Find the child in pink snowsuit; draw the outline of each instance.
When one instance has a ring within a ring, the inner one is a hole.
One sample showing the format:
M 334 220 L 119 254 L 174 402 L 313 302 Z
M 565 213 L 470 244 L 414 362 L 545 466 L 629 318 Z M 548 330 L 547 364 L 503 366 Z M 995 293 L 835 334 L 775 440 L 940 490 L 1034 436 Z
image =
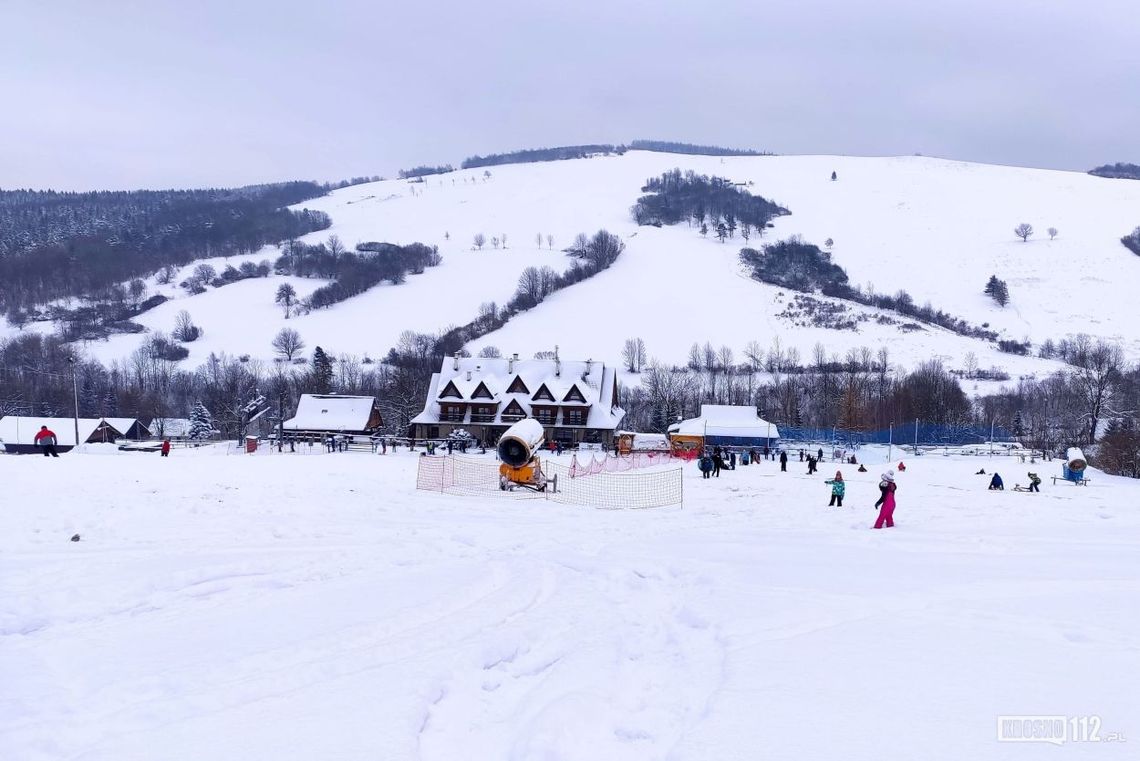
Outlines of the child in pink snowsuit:
M 890 470 L 882 475 L 882 480 L 879 486 L 881 495 L 875 506 L 881 508 L 878 517 L 874 525 L 875 530 L 884 527 L 893 527 L 893 513 L 895 506 L 895 497 L 896 485 L 894 481 L 894 472 Z

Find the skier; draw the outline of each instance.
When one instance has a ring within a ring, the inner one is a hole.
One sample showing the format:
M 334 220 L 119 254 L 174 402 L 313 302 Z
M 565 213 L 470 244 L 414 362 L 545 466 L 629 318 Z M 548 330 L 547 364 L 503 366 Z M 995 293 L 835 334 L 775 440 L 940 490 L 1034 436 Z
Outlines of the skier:
M 162 443 L 160 453 L 160 457 L 168 457 L 170 452 L 171 446 L 171 442 L 169 438 L 165 438 Z
M 1004 490 L 1004 486 L 1003 481 L 999 474 L 995 472 L 992 477 L 991 481 L 988 487 L 989 490 Z
M 786 451 L 782 450 L 779 456 L 781 472 L 786 472 L 788 459 Z
M 43 447 L 43 453 L 45 457 L 59 457 L 56 448 L 58 440 L 55 433 L 49 429 L 46 425 L 42 425 L 40 430 L 34 438 L 34 445 Z
M 895 506 L 895 497 L 896 485 L 894 481 L 894 472 L 889 470 L 882 475 L 882 479 L 879 485 L 881 495 L 875 506 L 881 509 L 873 528 L 881 529 L 884 525 L 889 528 L 894 526 L 893 517 Z
M 842 507 L 843 498 L 845 493 L 845 485 L 841 471 L 837 471 L 834 479 L 825 481 L 825 484 L 832 486 L 831 495 L 831 499 L 828 506 L 835 506 Z
M 1039 487 L 1042 479 L 1035 473 L 1031 472 L 1027 473 L 1027 475 L 1030 480 L 1029 492 L 1040 492 Z

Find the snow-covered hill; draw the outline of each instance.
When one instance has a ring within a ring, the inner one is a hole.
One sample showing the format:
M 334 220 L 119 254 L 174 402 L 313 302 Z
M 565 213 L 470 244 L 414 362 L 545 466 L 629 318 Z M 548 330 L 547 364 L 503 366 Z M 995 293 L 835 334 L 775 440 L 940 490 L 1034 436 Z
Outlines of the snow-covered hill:
M 972 350 L 982 368 L 998 365 L 1015 374 L 1049 370 L 1053 364 L 1000 353 L 990 344 L 932 328 L 904 334 L 898 326 L 864 322 L 857 333 L 795 326 L 781 314 L 794 294 L 747 279 L 737 262 L 740 238 L 722 244 L 686 226 L 637 228 L 628 213 L 646 179 L 676 167 L 726 177 L 790 208 L 763 240 L 799 235 L 817 244 L 834 239 L 833 260 L 847 270 L 852 283 L 890 294 L 905 288 L 919 305 L 926 302 L 977 325 L 987 323 L 1011 339 L 1040 341 L 1083 332 L 1120 341 L 1130 357 L 1140 356 L 1132 288 L 1140 279 L 1140 259 L 1119 244 L 1119 237 L 1140 223 L 1140 183 L 1067 172 L 993 166 L 919 157 L 867 158 L 826 156 L 708 157 L 631 151 L 622 156 L 495 167 L 429 177 L 425 183 L 388 181 L 345 188 L 305 204 L 331 214 L 333 229 L 307 236 L 312 243 L 336 233 L 349 246 L 365 240 L 438 244 L 445 263 L 398 286 L 383 285 L 339 305 L 285 321 L 272 299 L 281 277 L 246 281 L 193 297 L 181 295 L 138 319 L 151 330 L 171 330 L 177 312 L 186 308 L 206 332 L 191 348 L 193 362 L 217 350 L 269 358 L 271 337 L 286 323 L 298 330 L 310 348 L 319 344 L 334 352 L 382 355 L 406 328 L 430 333 L 472 320 L 483 301 L 507 302 L 525 266 L 568 266 L 561 251 L 577 233 L 607 229 L 624 237 L 628 248 L 613 268 L 561 292 L 469 348 L 493 344 L 505 352 L 529 353 L 559 345 L 565 355 L 617 360 L 626 337 L 644 338 L 651 356 L 681 364 L 693 342 L 731 346 L 739 356 L 749 340 L 768 347 L 775 336 L 807 358 L 816 342 L 841 355 L 852 347 L 888 345 L 893 360 L 906 366 L 937 355 L 956 368 Z M 125 357 L 139 344 L 139 336 L 119 336 L 86 347 L 104 361 Z M 1002 310 L 981 293 L 990 274 L 1008 281 L 1012 303 Z M 472 250 L 474 234 L 507 235 L 507 250 Z M 1037 233 L 1024 243 L 1013 235 L 1015 224 L 1032 223 Z M 302 296 L 321 283 L 301 281 Z M 275 258 L 272 248 L 248 258 Z M 1051 226 L 1060 232 L 1054 241 L 1044 232 Z

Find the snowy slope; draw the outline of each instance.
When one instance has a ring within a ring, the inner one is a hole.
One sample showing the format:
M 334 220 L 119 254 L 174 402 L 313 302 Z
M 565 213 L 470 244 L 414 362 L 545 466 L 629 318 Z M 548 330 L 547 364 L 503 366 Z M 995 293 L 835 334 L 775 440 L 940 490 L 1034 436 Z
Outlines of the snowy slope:
M 1020 465 L 1003 458 L 922 456 L 899 475 L 897 528 L 871 532 L 876 475 L 847 469 L 847 508 L 828 509 L 825 478 L 761 463 L 703 482 L 687 467 L 684 509 L 606 512 L 498 495 L 463 498 L 413 491 L 416 456 L 351 454 L 218 456 L 177 449 L 168 460 L 135 454 L 0 458 L 0 481 L 8 485 L 0 518 L 0 758 L 25 760 L 135 761 L 356 759 L 624 761 L 739 759 L 888 759 L 1133 758 L 1140 704 L 1136 556 L 1140 549 L 1139 482 L 1096 475 L 1086 489 L 1045 481 L 1043 494 L 987 493 L 976 468 L 999 469 L 1011 484 L 1030 466 L 1049 476 L 1059 464 Z M 1129 742 L 1020 748 L 995 742 L 996 716 L 1006 714 L 1100 715 L 1102 737 L 1125 731 Z M 864 461 L 886 454 L 863 449 Z
M 625 337 L 644 337 L 652 356 L 682 363 L 693 341 L 730 345 L 739 354 L 749 340 L 768 346 L 775 335 L 807 356 L 818 341 L 841 355 L 850 347 L 889 345 L 893 360 L 908 365 L 935 355 L 960 368 L 965 353 L 974 350 L 982 368 L 997 364 L 1016 374 L 1051 369 L 1051 363 L 1020 360 L 935 329 L 904 335 L 895 327 L 864 323 L 859 333 L 794 328 L 778 315 L 786 304 L 775 289 L 744 278 L 736 261 L 741 239 L 720 244 L 683 225 L 660 229 L 635 227 L 628 213 L 646 179 L 677 166 L 753 184 L 750 190 L 791 208 L 792 215 L 778 219 L 767 240 L 799 234 L 815 244 L 834 239 L 834 260 L 847 269 L 851 282 L 891 293 L 904 288 L 914 297 L 977 324 L 989 323 L 1009 338 L 1039 341 L 1082 332 L 1121 340 L 1130 356 L 1140 356 L 1130 287 L 1140 276 L 1140 261 L 1117 241 L 1140 222 L 1140 183 L 1098 178 L 1078 173 L 991 166 L 919 157 L 871 158 L 816 156 L 719 158 L 632 151 L 623 156 L 496 167 L 431 177 L 423 184 L 389 181 L 346 188 L 305 204 L 331 213 L 333 229 L 306 237 L 314 243 L 335 232 L 348 246 L 364 240 L 439 244 L 445 263 L 396 287 L 381 286 L 337 306 L 289 321 L 309 344 L 340 352 L 383 354 L 405 328 L 431 332 L 470 321 L 482 301 L 506 302 L 526 265 L 568 266 L 560 251 L 577 233 L 606 228 L 625 237 L 628 249 L 612 270 L 554 297 L 471 348 L 493 343 L 504 351 L 527 354 L 559 344 L 567 355 L 616 360 Z M 272 301 L 279 279 L 269 277 L 178 300 L 140 318 L 149 328 L 170 330 L 175 312 L 186 307 L 207 332 L 191 349 L 194 361 L 215 350 L 269 357 L 271 336 L 285 323 Z M 89 345 L 90 351 L 105 360 L 125 356 L 139 343 L 137 335 Z M 991 273 L 1008 281 L 1013 303 L 1002 310 L 981 293 Z M 508 235 L 508 250 L 471 251 L 473 235 Z M 1025 220 L 1038 230 L 1027 244 L 1014 237 L 1012 228 Z M 535 233 L 554 235 L 555 251 L 535 246 Z M 1054 242 L 1044 232 L 1052 225 L 1061 232 Z M 271 249 L 250 258 L 274 258 Z

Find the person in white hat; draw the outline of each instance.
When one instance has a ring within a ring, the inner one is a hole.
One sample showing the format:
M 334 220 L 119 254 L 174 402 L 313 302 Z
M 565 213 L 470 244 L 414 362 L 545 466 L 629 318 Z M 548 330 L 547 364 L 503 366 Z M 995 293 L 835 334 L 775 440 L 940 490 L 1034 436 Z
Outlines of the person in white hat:
M 893 516 L 895 505 L 895 497 L 896 485 L 894 481 L 894 470 L 889 470 L 882 474 L 879 486 L 881 495 L 875 506 L 881 509 L 873 528 L 880 529 L 885 527 L 894 527 Z

